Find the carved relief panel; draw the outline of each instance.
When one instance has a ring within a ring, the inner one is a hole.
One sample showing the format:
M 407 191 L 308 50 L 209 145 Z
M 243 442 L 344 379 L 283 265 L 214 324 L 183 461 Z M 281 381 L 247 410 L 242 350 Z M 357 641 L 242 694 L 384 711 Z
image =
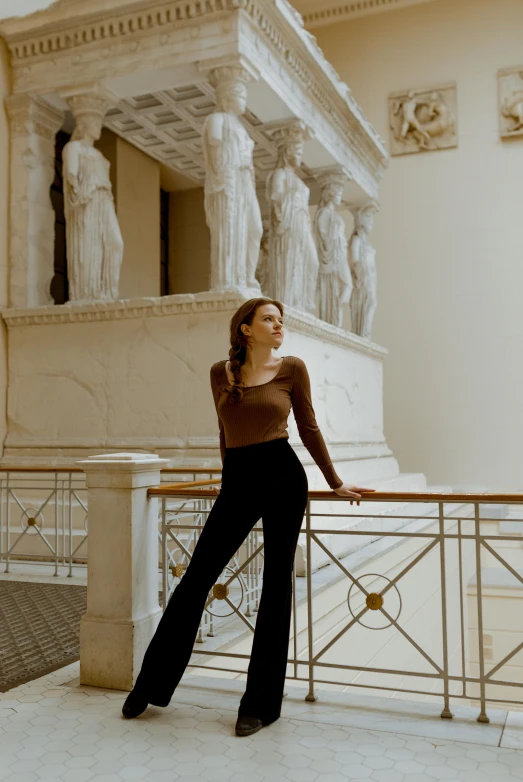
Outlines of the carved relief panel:
M 389 96 L 389 121 L 392 155 L 400 155 L 457 147 L 457 117 L 456 84 L 448 84 L 436 88 L 426 89 L 414 89 L 394 93 Z
M 498 72 L 498 88 L 499 106 L 500 134 L 502 138 L 507 138 L 515 136 L 523 136 L 523 66 L 518 68 L 505 69 Z

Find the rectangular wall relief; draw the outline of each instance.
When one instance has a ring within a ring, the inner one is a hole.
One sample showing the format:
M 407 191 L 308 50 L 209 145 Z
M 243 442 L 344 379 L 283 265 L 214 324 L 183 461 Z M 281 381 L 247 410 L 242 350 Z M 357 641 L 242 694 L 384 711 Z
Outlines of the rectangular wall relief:
M 456 85 L 452 83 L 434 88 L 414 89 L 392 93 L 389 97 L 389 119 L 391 155 L 401 155 L 457 147 L 457 110 Z
M 505 69 L 498 71 L 498 90 L 499 106 L 500 134 L 502 138 L 507 138 L 515 136 L 523 136 L 523 66 L 516 68 Z

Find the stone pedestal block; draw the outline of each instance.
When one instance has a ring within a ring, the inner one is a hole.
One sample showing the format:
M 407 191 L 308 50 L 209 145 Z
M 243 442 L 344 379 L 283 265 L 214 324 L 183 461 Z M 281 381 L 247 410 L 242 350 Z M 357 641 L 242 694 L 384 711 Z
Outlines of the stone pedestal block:
M 160 484 L 160 468 L 167 462 L 153 454 L 118 453 L 91 457 L 78 463 L 86 472 L 89 514 L 89 553 L 87 611 L 81 621 L 80 634 L 80 684 L 131 691 L 145 652 L 160 617 L 158 597 L 158 499 L 146 497 L 148 488 Z

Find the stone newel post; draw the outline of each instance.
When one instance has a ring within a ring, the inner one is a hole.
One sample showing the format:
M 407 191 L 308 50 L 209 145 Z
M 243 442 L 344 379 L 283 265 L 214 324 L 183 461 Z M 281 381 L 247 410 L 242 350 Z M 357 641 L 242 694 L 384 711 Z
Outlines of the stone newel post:
M 86 472 L 89 516 L 89 545 L 87 611 L 80 621 L 80 684 L 131 691 L 147 646 L 155 630 L 161 614 L 158 601 L 158 499 L 147 497 L 147 489 L 160 484 L 160 468 L 168 461 L 151 454 L 117 453 L 90 457 L 78 463 Z

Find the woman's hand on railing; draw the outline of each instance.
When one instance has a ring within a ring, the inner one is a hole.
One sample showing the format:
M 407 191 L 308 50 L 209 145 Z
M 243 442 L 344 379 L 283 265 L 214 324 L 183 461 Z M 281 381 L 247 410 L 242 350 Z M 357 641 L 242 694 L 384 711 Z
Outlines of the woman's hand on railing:
M 332 490 L 339 496 L 349 498 L 351 506 L 356 499 L 358 507 L 360 504 L 361 494 L 362 492 L 369 493 L 374 492 L 374 489 L 361 487 L 353 486 L 343 483 L 342 485 Z

